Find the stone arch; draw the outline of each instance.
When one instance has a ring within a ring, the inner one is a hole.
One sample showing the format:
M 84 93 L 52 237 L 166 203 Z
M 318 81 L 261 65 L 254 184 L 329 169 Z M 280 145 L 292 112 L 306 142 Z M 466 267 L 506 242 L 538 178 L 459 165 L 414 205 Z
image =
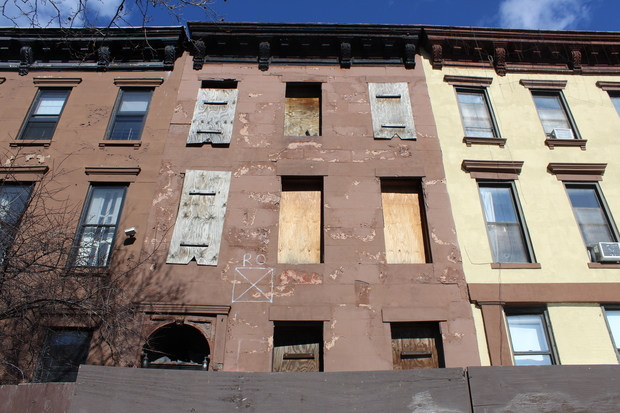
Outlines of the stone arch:
M 149 337 L 143 347 L 143 367 L 153 368 L 174 369 L 184 369 L 207 370 L 210 358 L 211 349 L 208 342 L 201 330 L 191 325 L 182 323 L 172 323 L 163 326 L 155 330 Z

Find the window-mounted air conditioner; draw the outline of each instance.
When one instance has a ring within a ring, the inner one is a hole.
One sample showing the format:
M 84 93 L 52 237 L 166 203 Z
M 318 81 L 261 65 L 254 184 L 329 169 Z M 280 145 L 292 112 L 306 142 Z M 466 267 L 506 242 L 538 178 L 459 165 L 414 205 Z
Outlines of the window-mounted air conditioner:
M 574 139 L 574 135 L 572 129 L 568 128 L 554 128 L 551 134 L 552 138 L 559 139 Z
M 613 262 L 620 261 L 620 243 L 616 242 L 600 242 L 593 247 L 594 257 L 597 262 Z

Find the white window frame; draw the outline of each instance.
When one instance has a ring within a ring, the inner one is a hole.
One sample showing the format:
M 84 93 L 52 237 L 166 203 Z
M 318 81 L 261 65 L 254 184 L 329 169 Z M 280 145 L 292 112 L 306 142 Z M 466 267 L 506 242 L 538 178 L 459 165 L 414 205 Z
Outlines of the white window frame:
M 505 307 L 504 310 L 506 321 L 506 326 L 510 340 L 513 358 L 513 363 L 515 366 L 524 365 L 553 365 L 560 364 L 551 328 L 551 324 L 548 315 L 547 309 L 539 307 Z M 539 350 L 518 351 L 514 350 L 516 337 L 516 329 L 511 329 L 511 320 L 517 321 L 517 318 L 523 318 L 526 317 L 537 317 L 540 321 L 540 328 L 544 336 L 544 343 L 547 348 Z M 517 359 L 521 356 L 544 356 L 549 358 L 549 363 L 534 364 L 528 363 L 519 363 Z

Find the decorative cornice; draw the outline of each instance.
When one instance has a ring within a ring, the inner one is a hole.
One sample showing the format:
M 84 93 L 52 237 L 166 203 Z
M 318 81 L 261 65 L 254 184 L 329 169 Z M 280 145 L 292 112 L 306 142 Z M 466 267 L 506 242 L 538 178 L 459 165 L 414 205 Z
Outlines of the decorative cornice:
M 521 79 L 519 82 L 521 85 L 529 89 L 551 89 L 560 90 L 566 88 L 567 81 L 563 80 L 541 80 L 525 79 Z
M 34 77 L 33 82 L 35 86 L 44 86 L 67 87 L 73 87 L 78 85 L 82 82 L 82 78 L 72 78 L 50 77 Z
M 606 91 L 620 91 L 620 82 L 602 81 L 596 81 L 596 86 Z
M 408 69 L 415 68 L 415 55 L 418 50 L 418 39 L 422 29 L 418 26 L 307 23 L 303 24 L 241 23 L 229 23 L 189 22 L 188 26 L 191 42 L 195 45 L 204 44 L 204 55 L 202 48 L 193 47 L 194 69 L 200 70 L 203 64 L 232 62 L 243 63 L 258 63 L 259 69 L 266 72 L 272 64 L 294 64 L 337 65 L 343 68 L 355 66 L 392 66 L 401 65 Z
M 140 173 L 141 169 L 140 167 L 85 167 L 85 175 L 112 175 L 114 176 L 119 175 L 123 175 L 136 176 Z
M 463 160 L 462 165 L 462 169 L 470 174 L 471 177 L 477 179 L 516 180 L 521 172 L 524 161 L 497 161 L 475 160 Z
M 33 71 L 92 71 L 125 70 L 170 70 L 175 60 L 181 56 L 186 37 L 184 28 L 179 26 L 174 27 L 155 27 L 79 28 L 70 29 L 50 28 L 0 28 L 0 47 L 3 52 L 0 56 L 0 70 L 9 71 L 18 71 L 21 76 Z
M 446 66 L 487 68 L 495 71 L 500 77 L 507 73 L 518 73 L 591 74 L 620 74 L 620 32 L 554 31 L 485 28 L 442 26 L 424 27 L 422 44 L 431 54 L 431 62 L 434 69 L 440 70 Z
M 115 78 L 113 83 L 117 86 L 124 87 L 130 86 L 135 87 L 156 87 L 164 83 L 164 78 Z
M 137 306 L 137 310 L 149 314 L 181 314 L 204 315 L 222 314 L 225 315 L 229 314 L 231 306 L 227 305 L 196 305 L 186 304 L 164 303 L 139 303 Z
M 451 85 L 459 86 L 480 87 L 487 87 L 492 84 L 493 78 L 487 77 L 461 76 L 451 75 L 445 75 L 443 81 Z
M 555 174 L 558 180 L 563 181 L 571 180 L 582 181 L 598 181 L 602 180 L 602 175 L 604 174 L 607 164 L 605 163 L 549 163 L 547 169 L 550 173 Z

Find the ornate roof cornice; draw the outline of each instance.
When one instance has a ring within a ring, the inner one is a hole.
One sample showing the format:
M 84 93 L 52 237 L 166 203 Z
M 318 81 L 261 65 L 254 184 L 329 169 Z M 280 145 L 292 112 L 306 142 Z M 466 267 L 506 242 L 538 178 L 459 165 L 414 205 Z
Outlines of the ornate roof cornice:
M 183 53 L 183 44 L 186 38 L 184 28 L 180 26 L 175 27 L 99 28 L 63 29 L 59 28 L 0 28 L 0 47 L 3 52 L 0 56 L 0 71 L 18 71 L 22 76 L 32 71 L 44 71 L 75 70 L 83 71 L 132 70 L 172 70 L 175 60 Z
M 414 68 L 421 26 L 354 24 L 316 24 L 227 23 L 188 22 L 189 35 L 194 47 L 191 52 L 194 57 L 194 69 L 199 70 L 203 64 L 233 62 L 258 63 L 259 69 L 265 71 L 273 64 L 302 64 L 339 65 L 344 68 L 355 66 L 380 66 L 403 65 L 410 70 Z
M 620 74 L 620 32 L 550 31 L 438 26 L 424 28 L 424 35 L 421 44 L 430 52 L 433 68 L 440 69 L 444 66 L 458 66 L 492 68 L 501 76 L 509 72 L 561 73 L 570 74 Z

